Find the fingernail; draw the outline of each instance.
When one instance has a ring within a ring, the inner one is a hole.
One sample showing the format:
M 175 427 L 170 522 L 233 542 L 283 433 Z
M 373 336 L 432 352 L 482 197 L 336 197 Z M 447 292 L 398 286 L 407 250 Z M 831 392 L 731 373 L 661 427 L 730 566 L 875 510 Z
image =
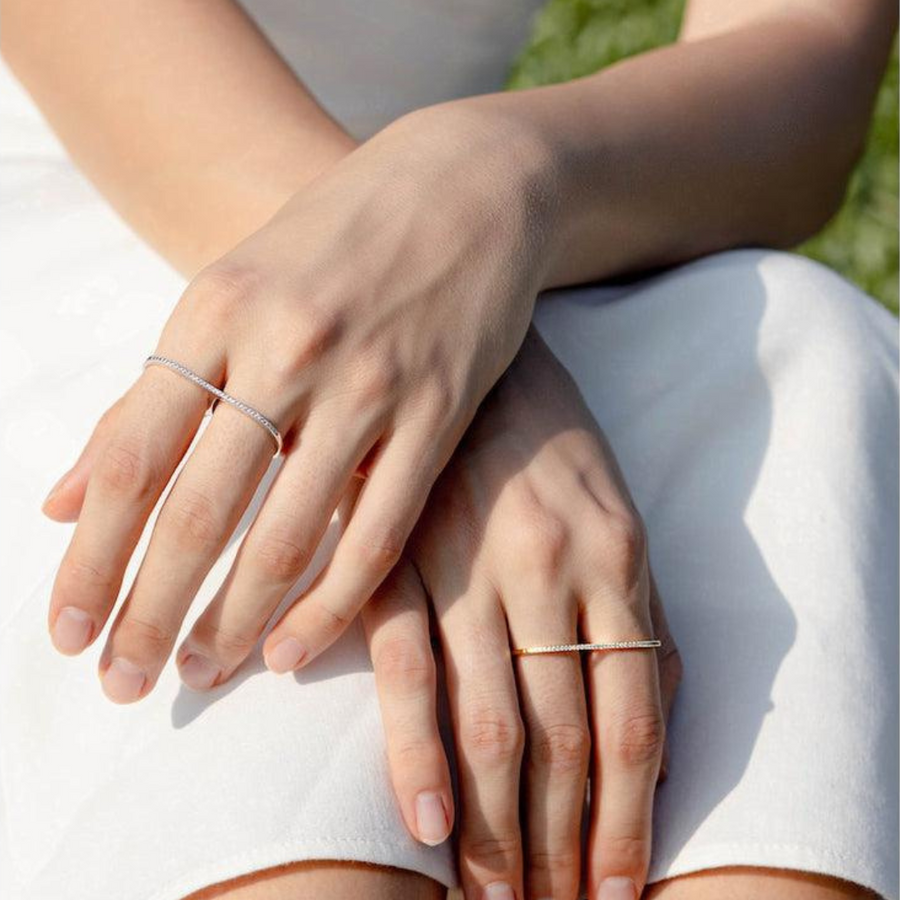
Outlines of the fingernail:
M 93 623 L 91 617 L 82 610 L 69 605 L 61 609 L 52 628 L 52 640 L 56 649 L 65 654 L 73 655 L 81 652 L 89 643 L 93 630 Z
M 416 799 L 416 819 L 417 831 L 420 841 L 430 846 L 435 846 L 445 841 L 449 835 L 450 829 L 441 796 L 435 792 L 420 792 Z
M 108 698 L 118 703 L 126 703 L 134 701 L 138 698 L 146 680 L 146 675 L 137 665 L 122 657 L 114 657 L 102 679 L 102 687 Z
M 305 651 L 297 640 L 291 636 L 282 640 L 270 651 L 264 657 L 266 665 L 271 671 L 280 674 L 293 670 L 300 662 L 305 655 Z
M 72 469 L 67 470 L 52 487 L 46 496 L 42 504 L 42 509 L 50 502 L 59 491 L 71 473 Z
M 220 668 L 202 655 L 191 653 L 179 664 L 179 673 L 184 684 L 189 688 L 196 691 L 204 691 L 211 687 L 221 672 Z
M 515 895 L 511 886 L 504 882 L 495 882 L 486 886 L 483 893 L 484 900 L 515 900 Z
M 636 896 L 636 891 L 634 882 L 630 878 L 624 877 L 612 877 L 604 880 L 601 884 L 598 896 L 598 900 L 635 900 Z

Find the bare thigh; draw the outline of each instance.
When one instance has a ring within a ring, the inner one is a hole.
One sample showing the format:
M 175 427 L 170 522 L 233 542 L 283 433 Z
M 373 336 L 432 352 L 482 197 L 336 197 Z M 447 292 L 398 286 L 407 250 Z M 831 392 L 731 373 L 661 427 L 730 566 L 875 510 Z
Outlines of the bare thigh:
M 326 897 L 336 900 L 357 900 L 361 897 L 371 900 L 443 900 L 447 895 L 443 887 L 427 877 L 407 871 L 357 863 L 313 861 L 292 864 L 257 872 L 209 887 L 192 894 L 183 900 L 311 900 Z M 785 869 L 771 869 L 755 867 L 721 867 L 653 883 L 644 892 L 642 900 L 799 900 L 878 900 L 877 895 L 855 884 L 826 876 Z M 450 892 L 448 900 L 462 900 L 462 894 Z
M 821 875 L 792 870 L 755 867 L 723 867 L 690 874 L 652 884 L 644 892 L 642 900 L 878 900 L 877 895 L 853 883 Z
M 323 900 L 361 900 L 444 900 L 446 889 L 428 877 L 409 871 L 360 863 L 328 861 L 310 861 L 290 864 L 256 872 L 206 888 L 192 894 L 183 900 Z

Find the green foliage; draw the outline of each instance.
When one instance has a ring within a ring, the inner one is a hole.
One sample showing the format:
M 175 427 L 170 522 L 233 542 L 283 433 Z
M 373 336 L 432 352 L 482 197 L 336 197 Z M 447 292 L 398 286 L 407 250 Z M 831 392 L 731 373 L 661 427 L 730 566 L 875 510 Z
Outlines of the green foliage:
M 852 176 L 842 208 L 818 235 L 799 246 L 797 250 L 830 266 L 867 291 L 896 313 L 898 308 L 898 56 L 896 43 L 878 98 L 865 151 Z M 536 17 L 531 39 L 514 62 L 507 87 L 514 89 L 564 81 L 586 75 L 625 57 L 672 41 L 677 36 L 684 0 L 550 0 Z

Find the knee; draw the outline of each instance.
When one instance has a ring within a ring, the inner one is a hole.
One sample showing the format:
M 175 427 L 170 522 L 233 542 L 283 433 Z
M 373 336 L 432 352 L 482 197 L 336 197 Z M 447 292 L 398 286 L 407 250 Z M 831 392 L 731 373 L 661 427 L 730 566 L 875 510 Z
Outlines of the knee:
M 773 344 L 812 349 L 822 368 L 845 367 L 865 362 L 879 351 L 890 350 L 895 343 L 894 322 L 891 316 L 858 288 L 830 269 L 810 259 L 793 253 L 778 251 L 760 251 L 756 260 L 756 271 L 764 297 L 763 336 Z
M 189 895 L 183 900 L 310 900 L 321 897 L 328 897 L 334 900 L 355 900 L 361 896 L 371 900 L 443 900 L 447 891 L 439 884 L 426 876 L 410 871 L 358 862 L 346 862 L 309 860 L 253 871 L 207 887 Z
M 643 893 L 642 900 L 710 900 L 727 897 L 737 900 L 755 900 L 761 896 L 771 900 L 881 900 L 878 895 L 856 883 L 816 873 L 788 869 L 731 866 L 700 871 L 650 884 Z
M 892 316 L 856 287 L 828 268 L 799 255 L 777 251 L 763 251 L 755 263 L 764 301 L 757 348 L 760 365 L 775 379 L 794 378 L 797 395 L 814 408 L 818 399 L 826 404 L 833 416 L 856 421 L 874 403 L 876 416 L 884 415 L 896 402 L 897 370 L 896 324 Z

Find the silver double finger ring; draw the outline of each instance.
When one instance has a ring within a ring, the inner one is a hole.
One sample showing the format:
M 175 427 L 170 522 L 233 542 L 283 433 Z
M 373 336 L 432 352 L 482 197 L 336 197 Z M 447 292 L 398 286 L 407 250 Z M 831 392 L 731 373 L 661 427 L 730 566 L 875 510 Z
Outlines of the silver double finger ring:
M 280 432 L 276 425 L 265 415 L 248 404 L 229 394 L 212 384 L 187 367 L 169 358 L 158 355 L 150 355 L 144 363 L 144 368 L 154 365 L 163 366 L 175 372 L 200 387 L 215 397 L 219 401 L 226 402 L 261 426 L 271 435 L 276 444 L 275 457 L 282 452 L 283 440 Z

